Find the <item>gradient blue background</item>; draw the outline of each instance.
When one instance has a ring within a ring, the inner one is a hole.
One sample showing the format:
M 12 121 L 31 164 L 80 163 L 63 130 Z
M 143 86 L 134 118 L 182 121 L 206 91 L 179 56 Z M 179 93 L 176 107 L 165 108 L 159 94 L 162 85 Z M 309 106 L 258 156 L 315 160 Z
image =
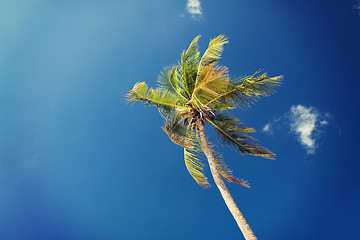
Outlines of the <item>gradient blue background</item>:
M 0 239 L 239 239 L 241 234 L 216 188 L 201 189 L 188 173 L 183 162 L 182 149 L 171 142 L 160 128 L 163 123 L 156 109 L 138 104 L 127 104 L 124 97 L 136 82 L 145 81 L 151 86 L 155 86 L 157 76 L 164 66 L 177 63 L 181 52 L 195 36 L 202 35 L 199 44 L 202 52 L 206 49 L 209 39 L 225 33 L 231 42 L 225 46 L 221 64 L 230 67 L 230 75 L 251 74 L 261 67 L 271 75 L 285 74 L 284 83 L 276 94 L 261 100 L 249 110 L 232 112 L 247 125 L 260 131 L 253 135 L 278 156 L 276 161 L 241 155 L 228 148 L 222 149 L 225 160 L 236 176 L 248 180 L 253 188 L 246 189 L 234 184 L 227 184 L 235 200 L 259 239 L 358 239 L 360 231 L 359 154 L 359 131 L 360 13 L 354 6 L 359 2 L 348 0 L 291 1 L 275 0 L 201 1 L 203 16 L 196 19 L 186 12 L 186 1 L 157 0 L 83 1 L 16 1 L 0 1 Z M 318 147 L 315 154 L 309 156 L 288 127 L 283 125 L 272 136 L 261 131 L 264 125 L 289 111 L 290 107 L 298 104 L 314 107 L 324 113 L 330 113 L 332 117 L 317 139 Z M 215 143 L 214 134 L 208 133 Z

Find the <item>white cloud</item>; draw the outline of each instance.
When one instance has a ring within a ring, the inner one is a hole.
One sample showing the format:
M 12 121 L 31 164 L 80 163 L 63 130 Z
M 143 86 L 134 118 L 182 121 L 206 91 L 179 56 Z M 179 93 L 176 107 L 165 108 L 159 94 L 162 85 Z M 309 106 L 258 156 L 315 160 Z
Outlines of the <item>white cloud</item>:
M 326 120 L 322 120 L 321 122 L 320 120 L 320 125 L 324 125 L 324 126 L 329 124 L 330 123 Z
M 290 126 L 290 132 L 296 135 L 301 145 L 306 149 L 308 154 L 314 154 L 317 147 L 317 143 L 316 141 L 321 133 L 320 128 L 329 125 L 329 119 L 333 117 L 328 113 L 322 114 L 313 107 L 308 107 L 300 105 L 294 105 L 290 107 L 290 111 L 284 114 L 280 117 L 271 122 L 265 124 L 262 130 L 267 133 L 274 135 L 274 132 L 281 129 L 284 125 Z
M 194 17 L 201 17 L 202 15 L 202 13 L 201 4 L 199 0 L 188 0 L 186 8 L 189 13 Z
M 263 128 L 263 131 L 266 132 L 270 132 L 271 131 L 270 127 L 270 123 L 266 124 Z
M 315 154 L 316 145 L 314 135 L 314 131 L 317 127 L 317 123 L 319 115 L 312 107 L 307 108 L 307 107 L 300 105 L 295 106 L 293 105 L 290 110 L 290 123 L 291 131 L 297 135 L 300 142 L 307 150 L 307 154 Z
M 262 130 L 262 131 L 267 133 L 273 135 L 275 130 L 276 130 L 276 124 L 277 126 L 276 122 L 277 123 L 283 119 L 283 116 L 281 116 L 271 122 L 266 124 L 265 125 Z

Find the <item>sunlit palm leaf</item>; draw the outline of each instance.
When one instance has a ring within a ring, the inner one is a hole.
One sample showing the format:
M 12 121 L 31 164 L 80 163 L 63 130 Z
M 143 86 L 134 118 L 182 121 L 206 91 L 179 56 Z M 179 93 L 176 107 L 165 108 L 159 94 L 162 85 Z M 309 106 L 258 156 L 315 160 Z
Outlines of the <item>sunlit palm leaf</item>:
M 196 37 L 195 37 L 191 43 L 186 51 L 183 51 L 183 53 L 182 57 L 181 62 L 186 62 L 190 60 L 196 59 L 199 55 L 198 48 L 198 41 L 200 37 L 200 35 Z
M 237 103 L 245 103 L 245 105 L 251 104 L 258 99 L 263 96 L 268 96 L 274 93 L 279 86 L 280 86 L 282 82 L 283 76 L 269 77 L 268 78 L 267 73 L 263 73 L 262 75 L 256 76 L 245 77 L 239 80 L 235 80 L 230 84 L 230 88 L 234 88 L 236 89 L 233 93 L 228 96 Z
M 235 104 L 241 107 L 249 107 L 262 96 L 268 96 L 274 93 L 279 86 L 280 86 L 282 82 L 283 76 L 268 77 L 266 72 L 260 75 L 256 76 L 257 72 L 251 76 L 247 76 L 239 78 L 232 80 L 228 86 L 227 90 L 222 94 L 208 103 L 207 105 L 211 105 L 210 104 L 225 98 L 229 101 L 229 105 Z
M 225 67 L 210 66 L 206 66 L 200 74 L 199 79 L 191 97 L 191 102 L 197 109 L 202 110 L 202 106 L 206 104 L 219 96 L 227 89 L 229 83 L 228 74 L 228 69 Z
M 210 186 L 207 180 L 207 179 L 203 173 L 203 164 L 200 160 L 199 153 L 199 151 L 195 149 L 197 148 L 189 149 L 184 148 L 184 158 L 186 167 L 190 174 L 199 185 L 203 187 L 208 187 Z
M 187 136 L 191 139 L 190 144 L 191 142 L 191 148 L 184 148 L 184 158 L 186 167 L 190 174 L 199 185 L 203 187 L 209 187 L 210 185 L 207 180 L 207 179 L 204 174 L 203 164 L 200 159 L 204 156 L 198 139 L 194 132 L 189 132 L 187 133 L 192 133 Z
M 164 88 L 176 95 L 177 95 L 185 101 L 187 101 L 186 96 L 185 96 L 182 88 L 179 84 L 178 74 L 177 67 L 175 66 L 171 66 L 163 69 L 161 73 L 158 78 L 158 83 L 160 88 Z
M 227 39 L 224 35 L 220 35 L 214 39 L 211 40 L 207 49 L 203 55 L 200 61 L 199 68 L 198 72 L 200 73 L 205 66 L 210 66 L 216 64 L 221 57 L 221 56 L 223 49 L 223 45 L 227 43 L 228 43 L 228 37 Z
M 189 98 L 187 99 L 190 100 L 190 97 L 193 91 L 196 79 L 199 61 L 198 40 L 201 36 L 197 36 L 191 43 L 186 51 L 183 51 L 180 63 L 179 64 L 179 69 L 180 81 L 179 83 L 185 91 L 185 95 Z
M 267 149 L 254 143 L 255 139 L 244 133 L 247 132 L 254 132 L 254 129 L 243 126 L 239 123 L 237 118 L 233 118 L 227 115 L 223 114 L 218 114 L 215 116 L 213 116 L 211 120 L 207 119 L 208 122 L 214 126 L 219 139 L 221 140 L 224 145 L 228 145 L 233 147 L 243 154 L 252 154 L 250 155 L 260 156 L 265 158 L 274 159 L 275 155 Z
M 174 108 L 184 108 L 184 102 L 178 96 L 167 90 L 162 88 L 150 89 L 143 81 L 134 85 L 133 89 L 127 94 L 127 98 L 129 102 L 136 101 L 145 101 L 147 105 L 153 105 L 166 112 L 170 112 Z
M 162 128 L 164 131 L 174 143 L 183 147 L 184 149 L 184 158 L 186 167 L 190 174 L 199 185 L 203 187 L 207 187 L 210 186 L 207 179 L 203 173 L 203 164 L 200 159 L 201 159 L 202 151 L 199 144 L 198 140 L 193 132 L 183 125 L 182 124 L 182 119 L 180 115 L 176 112 L 166 119 L 165 124 Z

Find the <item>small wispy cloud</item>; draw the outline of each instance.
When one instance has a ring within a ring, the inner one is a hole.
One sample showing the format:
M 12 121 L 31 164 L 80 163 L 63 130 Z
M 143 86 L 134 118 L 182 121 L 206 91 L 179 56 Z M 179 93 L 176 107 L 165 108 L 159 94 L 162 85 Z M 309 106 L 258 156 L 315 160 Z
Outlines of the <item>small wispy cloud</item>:
M 314 107 L 308 107 L 300 105 L 292 105 L 289 111 L 270 123 L 264 124 L 263 131 L 270 134 L 274 134 L 274 130 L 277 124 L 280 120 L 284 120 L 286 124 L 290 127 L 290 133 L 295 134 L 299 142 L 306 150 L 308 154 L 314 154 L 317 147 L 318 147 L 316 139 L 318 138 L 320 133 L 319 129 L 324 126 L 328 125 L 331 117 L 330 113 L 322 114 Z M 281 121 L 281 125 L 285 125 L 283 121 Z
M 263 127 L 263 131 L 266 132 L 271 132 L 271 125 L 272 124 L 268 123 Z
M 291 131 L 297 135 L 300 142 L 306 149 L 308 154 L 314 154 L 316 147 L 316 142 L 314 136 L 314 132 L 317 127 L 318 117 L 319 119 L 319 114 L 311 107 L 306 107 L 301 105 L 297 105 L 290 108 L 290 123 Z
M 272 135 L 274 134 L 274 128 L 277 122 L 278 122 L 283 119 L 284 116 L 280 116 L 280 117 L 276 119 L 269 123 L 265 124 L 265 125 L 262 130 L 262 131 Z
M 201 17 L 202 15 L 202 13 L 201 4 L 199 0 L 188 0 L 186 8 L 189 14 L 190 13 L 193 17 L 197 18 L 195 17 Z

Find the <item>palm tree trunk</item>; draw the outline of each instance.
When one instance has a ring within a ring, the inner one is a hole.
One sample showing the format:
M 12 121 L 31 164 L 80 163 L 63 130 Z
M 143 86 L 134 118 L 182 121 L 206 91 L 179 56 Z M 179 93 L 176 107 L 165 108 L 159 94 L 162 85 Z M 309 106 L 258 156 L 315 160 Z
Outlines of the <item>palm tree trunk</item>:
M 202 148 L 208 160 L 210 168 L 214 181 L 218 188 L 228 208 L 233 216 L 239 227 L 246 240 L 255 240 L 257 239 L 255 235 L 246 221 L 233 199 L 222 178 L 217 169 L 215 159 L 211 150 L 208 144 L 207 138 L 205 133 L 204 124 L 200 120 L 200 123 L 198 124 L 201 143 Z

